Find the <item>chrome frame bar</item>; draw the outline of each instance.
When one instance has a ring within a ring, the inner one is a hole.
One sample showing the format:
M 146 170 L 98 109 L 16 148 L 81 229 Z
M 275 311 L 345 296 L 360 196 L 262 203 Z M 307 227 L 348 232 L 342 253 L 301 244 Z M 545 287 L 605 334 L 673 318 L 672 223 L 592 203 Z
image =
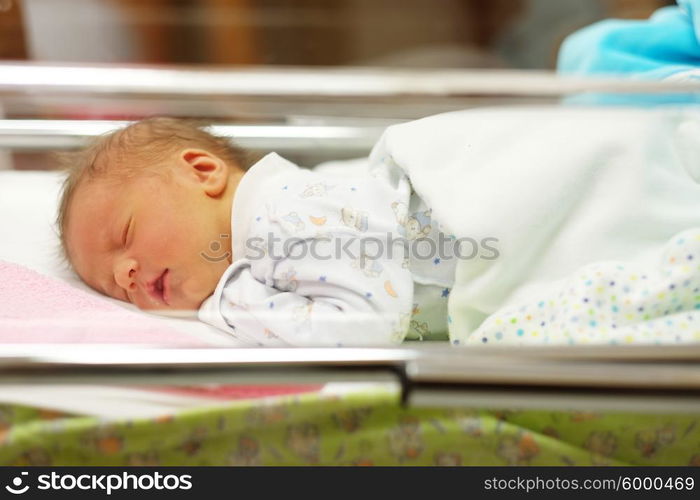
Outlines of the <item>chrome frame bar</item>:
M 290 116 L 359 117 L 371 117 L 396 120 L 413 119 L 433 114 L 478 106 L 529 105 L 551 105 L 568 95 L 585 93 L 666 94 L 697 94 L 700 90 L 698 82 L 661 81 L 657 82 L 626 79 L 566 77 L 542 71 L 429 69 L 412 70 L 362 67 L 255 67 L 207 68 L 95 65 L 69 65 L 22 63 L 0 63 L 0 101 L 8 116 L 51 116 L 57 118 L 71 118 L 77 110 L 87 116 L 114 116 L 133 117 L 165 115 L 277 120 Z
M 392 348 L 214 348 L 189 349 L 141 348 L 120 346 L 38 345 L 4 346 L 0 356 L 0 384 L 184 384 L 207 383 L 320 383 L 334 381 L 394 382 L 400 385 L 402 401 L 414 406 L 527 407 L 531 408 L 590 409 L 679 413 L 700 411 L 700 346 L 634 346 L 611 349 L 603 347 L 580 350 L 572 347 L 502 349 L 476 348 L 470 349 L 423 345 Z
M 372 125 L 368 126 L 337 125 L 237 124 L 235 125 L 214 125 L 208 128 L 215 135 L 235 140 L 236 144 L 246 149 L 257 150 L 273 150 L 281 152 L 332 152 L 353 153 L 366 156 L 385 128 Z M 83 146 L 91 139 L 127 125 L 128 121 L 70 120 L 10 120 L 0 120 L 0 148 L 31 151 L 73 149 Z
M 248 67 L 185 69 L 173 67 L 70 65 L 20 63 L 0 63 L 0 96 L 41 94 L 108 94 L 124 96 L 134 95 L 229 96 L 268 97 L 275 96 L 329 98 L 374 98 L 441 97 L 481 95 L 486 96 L 561 96 L 584 92 L 658 93 L 696 92 L 700 90 L 698 83 L 654 82 L 626 79 L 562 77 L 543 71 L 426 69 L 414 70 L 358 67 L 309 68 L 305 67 Z

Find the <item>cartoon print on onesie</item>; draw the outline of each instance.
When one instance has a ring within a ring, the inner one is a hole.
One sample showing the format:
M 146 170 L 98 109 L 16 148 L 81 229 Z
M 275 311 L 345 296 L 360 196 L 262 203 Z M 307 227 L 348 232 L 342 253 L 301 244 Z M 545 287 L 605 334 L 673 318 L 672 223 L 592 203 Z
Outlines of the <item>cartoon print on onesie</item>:
M 293 233 L 297 233 L 302 231 L 306 228 L 304 223 L 296 212 L 290 212 L 290 213 L 281 217 L 282 222 L 283 220 L 283 225 Z
M 366 232 L 368 228 L 368 213 L 364 211 L 360 211 L 350 207 L 345 207 L 341 209 L 341 222 L 348 227 L 354 228 L 361 232 Z
M 321 226 L 325 225 L 327 221 L 327 217 L 325 216 L 315 216 L 309 215 L 308 217 L 310 222 L 315 225 L 317 226 Z
M 409 214 L 407 205 L 402 202 L 393 202 L 391 206 L 394 212 L 399 225 L 398 230 L 399 234 L 409 240 L 417 239 L 425 237 L 429 234 L 432 228 L 431 223 L 431 216 L 432 210 L 420 211 Z
M 312 197 L 317 196 L 321 197 L 326 195 L 328 191 L 332 189 L 335 186 L 330 186 L 323 182 L 318 182 L 318 183 L 307 185 L 306 187 L 299 196 L 302 198 L 308 198 Z
M 314 238 L 318 240 L 324 240 L 328 241 L 332 240 L 332 236 L 329 232 L 325 230 L 325 226 L 328 220 L 328 217 L 324 215 L 318 216 L 309 215 L 308 218 L 312 225 L 312 227 L 316 227 L 316 232 Z
M 363 252 L 357 259 L 353 260 L 351 265 L 354 269 L 358 269 L 363 272 L 365 276 L 370 277 L 377 277 L 381 274 L 383 270 L 383 266 L 375 259 L 369 259 Z

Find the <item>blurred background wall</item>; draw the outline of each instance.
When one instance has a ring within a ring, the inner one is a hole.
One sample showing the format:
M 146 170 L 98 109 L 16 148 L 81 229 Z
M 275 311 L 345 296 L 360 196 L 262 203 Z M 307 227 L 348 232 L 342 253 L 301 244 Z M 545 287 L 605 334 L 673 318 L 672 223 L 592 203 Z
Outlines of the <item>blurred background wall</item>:
M 673 0 L 0 0 L 0 60 L 24 60 L 44 62 L 194 65 L 234 66 L 239 65 L 368 66 L 415 68 L 485 68 L 554 69 L 558 46 L 567 35 L 579 28 L 608 17 L 645 18 L 661 6 L 673 4 Z M 34 106 L 30 113 L 21 108 L 6 107 L 5 115 L 12 118 L 73 116 L 77 118 L 138 118 L 131 110 L 106 105 L 97 110 L 79 101 L 72 107 Z M 0 168 L 14 167 L 20 169 L 49 168 L 54 164 L 45 153 L 26 151 L 9 153 L 0 149 Z
M 607 17 L 643 18 L 662 5 L 673 4 L 672 0 L 0 0 L 0 56 L 4 59 L 27 59 L 43 61 L 203 64 L 342 65 L 400 66 L 404 67 L 553 68 L 557 47 L 565 36 L 578 28 Z

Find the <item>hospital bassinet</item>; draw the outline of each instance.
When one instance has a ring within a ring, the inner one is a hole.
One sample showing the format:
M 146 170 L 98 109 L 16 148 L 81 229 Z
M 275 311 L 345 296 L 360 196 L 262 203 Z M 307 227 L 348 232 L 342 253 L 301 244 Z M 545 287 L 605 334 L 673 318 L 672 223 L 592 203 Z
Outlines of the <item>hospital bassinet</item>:
M 699 350 L 692 347 L 566 348 L 455 350 L 445 346 L 410 343 L 391 349 L 254 349 L 235 347 L 222 337 L 187 324 L 183 329 L 210 344 L 199 349 L 94 345 L 5 344 L 0 351 L 0 461 L 4 465 L 258 465 L 318 464 L 329 465 L 447 465 L 700 464 Z M 261 151 L 274 149 L 306 163 L 364 156 L 386 124 L 441 111 L 483 104 L 552 104 L 561 96 L 585 91 L 688 92 L 688 87 L 622 82 L 586 82 L 556 79 L 545 74 L 447 72 L 313 71 L 303 69 L 221 72 L 23 65 L 5 65 L 0 72 L 0 92 L 8 119 L 0 121 L 0 147 L 27 151 L 68 149 L 121 123 L 107 118 L 167 113 L 227 120 L 215 132 L 236 137 L 240 145 Z M 39 200 L 38 229 L 16 229 L 5 216 L 0 258 L 13 260 L 49 273 L 52 265 L 30 256 L 38 241 L 40 252 L 48 253 L 53 198 Z M 0 172 L 0 208 L 21 212 L 18 193 L 40 195 L 42 185 L 56 189 L 55 173 Z M 117 104 L 122 112 L 116 117 L 106 112 Z

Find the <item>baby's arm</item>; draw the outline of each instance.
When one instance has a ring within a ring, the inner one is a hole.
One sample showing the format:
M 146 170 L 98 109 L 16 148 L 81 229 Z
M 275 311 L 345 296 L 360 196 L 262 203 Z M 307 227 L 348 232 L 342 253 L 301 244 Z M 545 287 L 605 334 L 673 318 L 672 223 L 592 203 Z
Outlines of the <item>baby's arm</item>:
M 385 345 L 402 341 L 406 333 L 410 317 L 413 289 L 413 282 L 409 271 L 403 266 L 403 253 L 397 247 L 391 256 L 385 254 L 376 259 L 362 258 L 357 251 L 358 245 L 348 245 L 345 250 L 338 252 L 349 240 L 359 243 L 352 233 L 331 235 L 303 240 L 306 251 L 301 259 L 290 256 L 301 254 L 301 248 L 295 248 L 284 258 L 278 261 L 271 272 L 267 272 L 253 261 L 242 259 L 230 267 L 220 285 L 221 291 L 207 307 L 210 316 L 220 314 L 219 321 L 207 321 L 226 329 L 239 339 L 254 345 L 333 346 L 362 345 Z

